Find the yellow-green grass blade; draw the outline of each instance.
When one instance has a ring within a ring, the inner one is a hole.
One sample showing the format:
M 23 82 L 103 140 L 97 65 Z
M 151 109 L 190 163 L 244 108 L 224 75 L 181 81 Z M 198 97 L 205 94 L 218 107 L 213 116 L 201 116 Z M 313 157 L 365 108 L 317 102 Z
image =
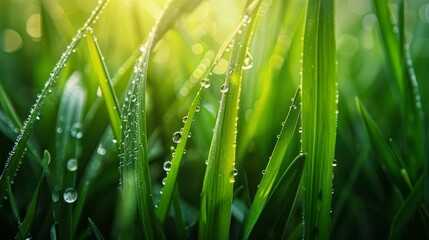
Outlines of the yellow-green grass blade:
M 243 239 L 247 239 L 252 236 L 252 230 L 258 229 L 262 231 L 268 232 L 267 226 L 264 224 L 268 221 L 272 222 L 272 225 L 274 233 L 279 239 L 285 239 L 284 232 L 291 214 L 299 188 L 305 164 L 305 154 L 301 154 L 293 160 L 287 169 L 279 178 L 275 183 L 270 192 L 268 192 L 265 201 L 261 201 L 257 202 L 258 199 L 253 203 L 249 213 L 247 222 L 244 227 Z M 266 208 L 270 208 L 276 212 L 275 216 L 271 214 L 265 214 L 269 211 L 262 211 Z M 263 187 L 262 185 L 263 180 L 259 188 Z M 265 175 L 270 173 L 266 172 Z M 259 189 L 258 190 L 257 194 L 258 196 Z M 257 226 L 259 224 L 262 226 Z
M 332 0 L 310 0 L 308 4 L 304 38 L 303 66 L 302 77 L 302 152 L 307 153 L 307 158 L 304 175 L 304 239 L 328 239 L 330 228 L 330 213 L 331 209 L 333 165 L 336 136 L 337 104 L 338 95 L 337 88 L 336 46 L 335 41 L 334 12 L 334 4 Z
M 20 226 L 19 232 L 16 234 L 15 239 L 27 239 L 27 237 L 30 232 L 31 227 L 34 221 L 37 210 L 41 188 L 46 173 L 48 168 L 48 164 L 50 163 L 51 159 L 49 152 L 45 150 L 43 160 L 43 165 L 44 165 L 42 174 L 40 179 L 37 185 L 31 201 L 28 207 L 26 215 L 21 225 Z
M 103 9 L 110 0 L 100 1 L 96 8 L 94 10 L 91 15 L 79 30 L 60 58 L 56 65 L 50 74 L 50 78 L 46 82 L 33 107 L 31 108 L 30 113 L 23 125 L 19 133 L 12 150 L 9 155 L 2 173 L 0 177 L 0 199 L 2 199 L 6 192 L 8 177 L 12 180 L 14 179 L 16 171 L 19 165 L 27 144 L 26 143 L 29 137 L 31 130 L 38 119 L 43 105 L 47 96 L 55 86 L 58 76 L 83 36 L 84 32 L 94 21 L 99 16 Z
M 260 5 L 260 1 L 248 1 L 242 19 L 243 23 L 242 28 L 239 33 L 235 37 L 225 81 L 221 89 L 222 95 L 214 132 L 208 158 L 208 164 L 205 175 L 202 192 L 200 220 L 199 225 L 199 237 L 202 239 L 227 239 L 229 235 L 229 231 L 231 215 L 231 208 L 233 197 L 234 171 L 236 148 L 236 136 L 238 111 L 244 60 L 246 56 L 248 47 L 255 22 L 256 14 Z
M 78 72 L 74 72 L 67 81 L 62 95 L 58 112 L 56 131 L 56 145 L 55 164 L 52 164 L 55 173 L 53 194 L 57 195 L 55 202 L 57 207 L 55 211 L 59 228 L 59 236 L 63 238 L 71 239 L 73 235 L 73 226 L 72 213 L 75 202 L 79 195 L 75 185 L 76 172 L 80 164 L 80 144 L 85 132 L 82 126 L 83 112 L 86 95 L 81 84 L 81 74 Z
M 92 218 L 88 218 L 89 225 L 92 232 L 93 233 L 96 240 L 104 240 L 104 237 L 103 236 L 96 225 L 91 219 Z
M 92 34 L 92 30 L 88 29 L 86 31 L 86 36 L 93 67 L 95 68 L 99 82 L 100 90 L 101 88 L 103 98 L 108 112 L 111 125 L 116 140 L 120 142 L 121 138 L 121 129 L 120 131 L 121 121 L 120 110 L 118 102 L 107 68 L 99 46 L 95 38 Z
M 281 174 L 280 170 L 287 150 L 291 142 L 301 113 L 299 104 L 301 101 L 301 95 L 299 87 L 296 92 L 295 96 L 284 123 L 283 127 L 266 168 L 262 179 L 253 201 L 244 225 L 243 238 L 246 239 L 249 237 L 253 227 L 262 212 L 271 193 L 276 184 L 276 181 Z M 295 194 L 291 191 L 290 195 L 297 195 L 295 190 Z
M 399 161 L 396 160 L 394 155 L 382 135 L 378 127 L 375 122 L 366 109 L 357 98 L 356 101 L 357 108 L 364 122 L 369 135 L 370 140 L 372 145 L 377 152 L 380 162 L 389 178 L 394 185 L 403 193 L 408 192 L 408 187 L 403 179 L 401 172 L 402 167 Z

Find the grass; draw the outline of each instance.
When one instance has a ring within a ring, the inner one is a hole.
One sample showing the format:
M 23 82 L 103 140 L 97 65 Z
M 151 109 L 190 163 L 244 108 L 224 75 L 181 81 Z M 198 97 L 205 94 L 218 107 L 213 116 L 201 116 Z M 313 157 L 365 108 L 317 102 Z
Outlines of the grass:
M 270 0 L 210 1 L 167 0 L 163 1 L 45 1 L 26 4 L 20 1 L 0 1 L 0 166 L 0 223 L 4 238 L 65 239 L 317 239 L 423 239 L 429 237 L 429 173 L 427 116 L 428 86 L 424 79 L 428 72 L 429 48 L 424 44 L 428 38 L 429 6 L 424 0 L 408 1 L 349 1 L 311 0 L 307 2 Z

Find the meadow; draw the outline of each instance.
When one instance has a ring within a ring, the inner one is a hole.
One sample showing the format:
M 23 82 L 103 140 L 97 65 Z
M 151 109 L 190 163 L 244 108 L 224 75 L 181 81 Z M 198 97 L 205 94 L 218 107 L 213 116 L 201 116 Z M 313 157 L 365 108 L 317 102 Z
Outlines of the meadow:
M 33 239 L 429 239 L 429 133 L 427 116 L 429 112 L 429 67 L 429 3 L 425 0 L 406 1 L 402 0 L 236 0 L 203 1 L 193 0 L 74 0 L 1 0 L 0 8 L 0 238 Z

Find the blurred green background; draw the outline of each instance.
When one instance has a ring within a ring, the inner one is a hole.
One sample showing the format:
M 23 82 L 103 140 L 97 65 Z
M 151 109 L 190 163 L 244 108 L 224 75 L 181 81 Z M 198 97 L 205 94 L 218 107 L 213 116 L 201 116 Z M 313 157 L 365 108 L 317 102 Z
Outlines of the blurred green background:
M 363 124 L 355 108 L 355 97 L 359 97 L 376 121 L 386 139 L 392 138 L 403 152 L 405 128 L 401 118 L 398 95 L 382 43 L 382 38 L 372 2 L 368 0 L 336 0 L 336 33 L 340 100 L 338 118 L 335 177 L 333 185 L 332 224 L 332 239 L 384 239 L 388 237 L 391 220 L 400 205 L 393 188 L 379 164 L 375 150 L 371 146 Z M 289 107 L 290 101 L 300 81 L 303 26 L 306 7 L 305 1 L 295 0 L 276 2 L 264 1 L 250 51 L 253 57 L 253 68 L 245 72 L 239 113 L 238 138 L 238 187 L 246 174 L 251 196 L 255 192 Z M 163 162 L 171 158 L 171 135 L 179 129 L 200 84 L 199 79 L 210 63 L 220 46 L 238 22 L 244 1 L 219 0 L 215 1 L 202 1 L 195 9 L 176 21 L 172 30 L 168 31 L 154 49 L 149 67 L 147 108 L 151 169 L 154 191 L 158 192 L 165 173 L 162 169 Z M 74 0 L 1 0 L 0 5 L 0 79 L 21 120 L 26 119 L 31 107 L 65 48 L 91 13 L 98 1 Z M 113 76 L 144 40 L 159 16 L 166 1 L 138 0 L 112 0 L 93 28 L 111 76 Z M 180 175 L 180 192 L 188 207 L 189 221 L 194 222 L 199 204 L 202 181 L 220 96 L 219 90 L 226 70 L 227 60 L 222 60 L 214 71 L 210 89 L 206 91 L 201 102 L 201 111 L 194 123 Z M 32 136 L 40 149 L 55 149 L 54 129 L 63 82 L 75 71 L 81 72 L 87 98 L 84 113 L 86 117 L 97 97 L 98 82 L 91 65 L 86 41 L 81 42 L 60 76 L 58 88 L 47 100 Z M 429 113 L 428 99 L 429 95 L 429 3 L 425 0 L 405 1 L 406 38 L 409 44 L 422 99 L 423 111 Z M 115 212 L 119 176 L 117 154 L 107 154 L 103 170 L 88 197 L 84 215 L 93 219 L 105 236 L 109 236 Z M 14 189 L 20 213 L 24 214 L 42 170 L 24 158 Z M 3 201 L 0 211 L 1 236 L 11 237 L 18 231 L 8 201 Z M 86 129 L 81 148 L 83 167 L 102 136 L 93 129 Z M 43 220 L 35 223 L 34 229 L 49 230 L 49 209 L 50 197 L 49 188 L 44 188 L 38 217 Z M 425 234 L 417 216 L 411 220 L 404 231 L 405 236 L 414 239 L 423 239 Z M 3 132 L 0 136 L 0 164 L 2 169 L 15 140 Z M 395 0 L 388 4 L 394 14 L 398 9 Z M 251 141 L 242 141 L 244 134 L 251 134 Z M 295 222 L 301 221 L 301 212 L 297 209 Z M 104 126 L 107 122 L 107 115 L 103 115 Z M 126 84 L 129 74 L 121 80 Z M 83 175 L 79 168 L 77 176 Z M 246 199 L 240 195 L 237 199 Z

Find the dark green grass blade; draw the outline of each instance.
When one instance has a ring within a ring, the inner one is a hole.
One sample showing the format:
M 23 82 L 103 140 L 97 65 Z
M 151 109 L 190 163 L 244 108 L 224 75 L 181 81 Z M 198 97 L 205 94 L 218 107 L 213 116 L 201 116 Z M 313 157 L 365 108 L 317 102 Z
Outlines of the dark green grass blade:
M 390 239 L 395 239 L 399 234 L 403 228 L 415 214 L 423 202 L 423 192 L 424 183 L 421 177 L 416 183 L 414 187 L 409 195 L 396 214 L 391 224 L 390 235 Z M 426 222 L 428 216 L 426 214 Z
M 245 223 L 243 233 L 243 238 L 247 239 L 251 232 L 254 224 L 255 224 L 264 208 L 269 197 L 275 185 L 278 178 L 285 154 L 292 140 L 300 115 L 300 107 L 297 107 L 301 101 L 301 95 L 300 90 L 298 87 L 294 99 L 290 108 L 280 135 L 267 166 L 259 187 L 257 191 Z M 294 195 L 292 191 L 290 195 Z
M 92 218 L 88 218 L 89 225 L 92 232 L 93 233 L 96 240 L 104 240 L 104 238 L 98 228 L 95 224 L 91 219 Z
M 293 160 L 285 172 L 280 176 L 275 186 L 273 186 L 271 191 L 266 193 L 266 199 L 263 203 L 264 205 L 259 204 L 255 198 L 255 202 L 252 206 L 249 213 L 249 218 L 253 215 L 253 219 L 250 219 L 246 222 L 243 234 L 243 239 L 248 239 L 252 234 L 253 226 L 257 229 L 263 231 L 263 230 L 268 231 L 266 223 L 271 221 L 272 225 L 269 227 L 274 227 L 274 234 L 281 238 L 288 222 L 299 188 L 305 164 L 305 154 L 301 154 Z M 266 214 L 263 210 L 265 208 L 270 208 L 276 212 L 276 214 Z M 265 174 L 268 174 L 268 168 Z M 263 187 L 261 182 L 260 188 Z M 256 213 L 252 214 L 252 211 Z
M 121 122 L 120 110 L 118 102 L 109 74 L 98 44 L 95 38 L 92 34 L 92 30 L 88 29 L 86 31 L 86 36 L 93 67 L 94 67 L 99 81 L 99 85 L 101 89 L 103 98 L 105 102 L 108 112 L 111 125 L 115 137 L 120 143 L 121 137 L 121 132 L 120 128 Z
M 19 133 L 14 146 L 6 162 L 3 172 L 0 177 L 0 199 L 2 199 L 5 194 L 7 186 L 6 182 L 9 177 L 12 181 L 15 176 L 16 171 L 26 147 L 26 143 L 29 137 L 31 130 L 39 116 L 40 112 L 48 93 L 52 91 L 57 81 L 56 81 L 61 71 L 80 41 L 86 28 L 90 26 L 95 18 L 99 16 L 108 1 L 101 1 L 97 6 L 91 15 L 84 24 L 82 28 L 78 30 L 78 32 L 67 47 L 65 51 L 50 74 L 51 76 L 47 81 L 41 93 L 33 106 L 27 119 L 24 123 Z
M 205 175 L 202 192 L 201 209 L 199 228 L 199 237 L 202 239 L 227 239 L 229 235 L 233 191 L 235 158 L 236 150 L 236 140 L 238 105 L 241 87 L 243 61 L 247 53 L 247 49 L 255 21 L 256 14 L 260 5 L 260 1 L 248 2 L 242 19 L 243 23 L 242 31 L 236 36 L 232 50 L 226 77 L 223 87 L 222 96 L 214 133 L 208 157 L 208 164 Z
M 17 205 L 16 198 L 15 200 L 15 195 L 13 194 L 12 187 L 13 182 L 9 179 L 8 178 L 7 185 L 7 189 L 8 193 L 9 201 L 13 215 L 15 219 L 19 226 L 20 222 L 21 224 L 21 219 Z
M 378 127 L 375 122 L 361 103 L 357 98 L 356 100 L 357 107 L 360 114 L 364 121 L 372 144 L 376 150 L 379 156 L 380 162 L 384 168 L 389 178 L 395 186 L 397 186 L 400 190 L 404 191 L 408 188 L 403 180 L 401 173 L 402 166 L 401 166 L 400 162 L 396 160 L 393 153 L 382 136 L 380 131 Z
M 304 176 L 304 239 L 328 239 L 330 228 L 330 213 L 331 209 L 333 164 L 336 137 L 337 101 L 338 97 L 337 88 L 336 50 L 334 20 L 334 5 L 332 0 L 310 0 L 308 4 L 304 38 L 304 46 L 302 80 L 302 152 L 307 153 L 307 158 Z
M 42 175 L 38 183 L 29 206 L 25 217 L 23 221 L 19 231 L 15 237 L 15 239 L 27 239 L 27 237 L 30 232 L 31 227 L 34 221 L 37 210 L 39 199 L 40 192 L 43 181 L 48 168 L 48 164 L 50 163 L 51 159 L 49 152 L 45 150 L 43 160 L 43 164 L 44 166 Z

